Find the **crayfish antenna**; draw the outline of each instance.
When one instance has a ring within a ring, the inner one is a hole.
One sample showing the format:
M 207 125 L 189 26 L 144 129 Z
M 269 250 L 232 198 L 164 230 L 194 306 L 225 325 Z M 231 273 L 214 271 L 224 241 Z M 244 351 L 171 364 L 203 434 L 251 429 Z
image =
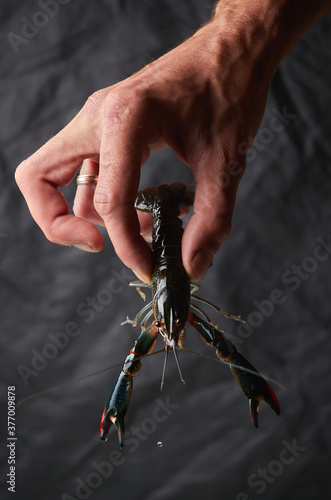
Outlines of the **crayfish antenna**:
M 166 352 L 165 359 L 163 369 L 161 382 L 160 391 L 162 391 L 164 385 L 165 373 L 168 360 L 169 349 L 169 345 L 167 344 L 166 343 L 165 350 L 165 354 Z M 173 351 L 180 378 L 182 383 L 185 384 L 185 381 L 182 375 L 182 374 L 175 346 L 174 345 L 171 347 Z
M 163 368 L 161 381 L 160 388 L 160 392 L 162 392 L 164 384 L 165 374 L 167 364 L 168 360 L 168 356 L 169 352 L 167 344 L 165 347 L 165 358 Z
M 180 378 L 182 383 L 185 384 L 185 380 L 183 378 L 182 373 L 181 371 L 179 362 L 176 350 L 176 348 L 173 349 L 175 359 L 176 361 L 177 366 Z

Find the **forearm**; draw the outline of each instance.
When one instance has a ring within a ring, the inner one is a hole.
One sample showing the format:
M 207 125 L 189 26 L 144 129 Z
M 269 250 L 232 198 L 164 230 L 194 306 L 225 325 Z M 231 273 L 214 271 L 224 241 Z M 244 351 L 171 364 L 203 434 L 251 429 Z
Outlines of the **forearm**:
M 307 30 L 324 17 L 331 9 L 331 0 L 229 0 L 219 0 L 216 5 L 213 19 L 223 33 L 232 26 L 234 35 L 240 33 L 241 41 L 245 40 L 247 44 L 261 46 L 273 53 L 273 60 L 276 67 L 287 55 L 303 34 Z

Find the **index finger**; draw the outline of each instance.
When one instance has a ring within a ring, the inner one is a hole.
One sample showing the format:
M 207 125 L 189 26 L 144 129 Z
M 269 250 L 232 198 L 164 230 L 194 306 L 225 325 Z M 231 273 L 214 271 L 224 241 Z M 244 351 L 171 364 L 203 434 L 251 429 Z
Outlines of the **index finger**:
M 77 124 L 78 120 L 75 120 L 49 141 L 30 157 L 19 165 L 15 173 L 16 182 L 25 198 L 32 216 L 50 241 L 62 245 L 76 246 L 89 251 L 99 251 L 103 246 L 103 237 L 93 224 L 87 221 L 70 214 L 68 204 L 63 194 L 59 191 L 59 187 L 69 184 L 73 179 L 81 164 L 85 154 L 80 148 L 77 135 L 81 140 L 82 125 Z
M 150 248 L 140 234 L 140 226 L 134 205 L 139 183 L 141 165 L 149 156 L 148 140 L 145 134 L 146 130 L 141 124 L 142 117 L 138 108 L 132 109 L 132 105 L 118 100 L 116 96 L 110 96 L 108 107 L 106 112 L 100 151 L 99 178 L 94 197 L 94 202 L 96 209 L 103 219 L 117 255 L 139 278 L 146 282 L 151 282 L 152 264 Z

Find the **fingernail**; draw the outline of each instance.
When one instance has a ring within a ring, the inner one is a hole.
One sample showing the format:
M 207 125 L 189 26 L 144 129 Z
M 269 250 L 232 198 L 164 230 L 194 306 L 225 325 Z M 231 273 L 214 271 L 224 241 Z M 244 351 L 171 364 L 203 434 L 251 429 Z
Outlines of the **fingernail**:
M 73 242 L 68 245 L 70 247 L 74 247 L 84 251 L 92 252 L 96 252 L 91 243 Z
M 151 276 L 140 273 L 138 270 L 131 268 L 132 272 L 136 275 L 138 279 L 145 283 L 151 283 Z
M 141 235 L 145 240 L 146 241 L 150 243 L 152 242 L 153 233 L 152 231 L 148 231 L 144 233 L 141 233 Z
M 213 264 L 214 256 L 211 252 L 204 250 L 200 250 L 193 256 L 191 268 L 192 268 L 192 273 L 191 277 L 192 281 L 198 281 L 202 279 L 208 270 Z

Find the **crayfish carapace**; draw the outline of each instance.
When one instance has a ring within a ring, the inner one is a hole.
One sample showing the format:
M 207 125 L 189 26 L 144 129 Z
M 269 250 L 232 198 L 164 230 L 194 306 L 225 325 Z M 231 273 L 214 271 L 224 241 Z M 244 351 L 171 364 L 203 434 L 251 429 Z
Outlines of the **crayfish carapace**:
M 133 321 L 126 320 L 135 326 L 143 314 L 147 313 L 141 322 L 142 332 L 126 359 L 103 412 L 100 431 L 102 440 L 106 441 L 112 423 L 117 429 L 121 449 L 124 444 L 124 418 L 129 404 L 133 385 L 132 378 L 141 368 L 141 358 L 151 352 L 160 333 L 165 342 L 166 360 L 169 350 L 173 350 L 177 362 L 176 349 L 182 346 L 187 322 L 197 330 L 204 341 L 216 349 L 217 358 L 227 362 L 234 377 L 248 399 L 254 425 L 258 428 L 258 409 L 262 401 L 268 404 L 276 414 L 280 415 L 280 407 L 276 396 L 269 385 L 252 365 L 238 352 L 236 348 L 211 321 L 199 307 L 191 303 L 191 298 L 209 304 L 228 317 L 239 320 L 241 317 L 231 315 L 201 298 L 196 297 L 193 292 L 199 287 L 191 284 L 182 262 L 181 245 L 183 230 L 180 218 L 180 206 L 193 206 L 195 187 L 178 182 L 174 184 L 148 188 L 138 193 L 135 204 L 138 210 L 151 212 L 153 221 L 152 255 L 153 259 L 152 288 L 152 301 L 139 312 Z M 150 286 L 140 282 L 130 284 L 138 287 L 138 291 L 142 294 L 139 287 Z M 147 322 L 154 312 L 154 320 L 150 326 L 145 328 Z M 196 310 L 205 320 L 189 310 Z

